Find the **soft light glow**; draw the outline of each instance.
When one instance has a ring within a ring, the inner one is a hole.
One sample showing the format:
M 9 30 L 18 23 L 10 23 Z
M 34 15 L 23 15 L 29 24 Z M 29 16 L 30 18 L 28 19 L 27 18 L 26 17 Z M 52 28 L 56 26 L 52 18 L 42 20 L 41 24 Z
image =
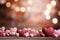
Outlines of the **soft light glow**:
M 18 12 L 20 11 L 20 7 L 16 6 L 18 7 L 15 7 L 15 11 Z
M 43 17 L 40 17 L 40 15 L 36 13 L 34 13 L 30 14 L 29 22 L 30 21 L 35 22 L 39 22 L 43 19 L 40 19 Z
M 11 8 L 13 9 L 17 6 L 15 4 L 12 4 Z
M 0 0 L 0 3 L 3 4 L 7 1 L 5 0 Z
M 49 11 L 47 10 L 45 10 L 44 14 L 47 15 L 49 15 Z
M 29 6 L 30 5 L 32 4 L 32 0 L 28 0 L 27 2 Z
M 31 5 L 23 5 L 28 7 L 26 8 L 28 9 L 27 12 L 29 12 L 32 13 L 30 12 L 37 13 L 41 13 L 45 10 L 46 4 L 47 4 L 45 0 L 37 0 L 39 1 L 35 0 L 26 0 L 29 2 L 27 3 Z M 41 4 L 42 4 L 42 5 L 41 6 Z M 44 6 L 45 6 L 45 7 L 44 8 Z
M 56 1 L 54 0 L 52 0 L 51 3 L 52 6 L 55 6 L 56 5 Z
M 53 18 L 52 21 L 55 25 L 58 21 L 58 19 L 57 18 Z
M 29 7 L 27 7 L 27 12 L 32 13 L 33 12 L 33 8 Z
M 18 2 L 18 0 L 14 0 L 14 2 Z
M 16 16 L 16 14 L 14 13 L 10 15 L 12 16 L 10 17 L 15 18 Z
M 60 16 L 60 11 L 58 11 L 58 15 Z
M 6 7 L 11 7 L 11 3 L 9 2 L 7 2 L 6 5 Z
M 21 12 L 25 12 L 26 10 L 26 8 L 25 7 L 21 7 L 20 10 Z
M 46 20 L 50 20 L 51 16 L 50 18 L 50 15 L 47 15 L 46 18 Z
M 51 10 L 52 6 L 49 4 L 47 4 L 47 9 L 50 10 Z

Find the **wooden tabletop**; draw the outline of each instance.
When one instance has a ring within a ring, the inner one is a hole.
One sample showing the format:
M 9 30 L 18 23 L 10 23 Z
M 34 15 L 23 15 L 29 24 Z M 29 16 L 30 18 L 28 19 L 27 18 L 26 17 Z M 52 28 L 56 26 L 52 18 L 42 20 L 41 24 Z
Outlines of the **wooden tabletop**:
M 0 40 L 60 40 L 60 37 L 56 38 L 48 37 L 0 37 Z

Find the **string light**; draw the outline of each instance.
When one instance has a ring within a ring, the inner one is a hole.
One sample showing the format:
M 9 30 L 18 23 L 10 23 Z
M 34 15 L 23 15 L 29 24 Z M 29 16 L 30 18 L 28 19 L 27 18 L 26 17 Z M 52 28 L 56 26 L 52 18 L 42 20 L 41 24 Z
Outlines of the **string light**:
M 52 7 L 50 4 L 47 4 L 47 8 L 49 11 Z
M 26 10 L 26 8 L 25 7 L 21 7 L 20 10 L 21 12 L 25 12 Z
M 27 2 L 29 6 L 30 5 L 32 4 L 32 0 L 28 0 Z
M 18 7 L 15 7 L 15 11 L 18 12 L 20 11 L 20 7 L 16 6 Z
M 14 2 L 18 2 L 18 0 L 14 0 Z
M 58 21 L 58 19 L 57 18 L 53 18 L 52 21 L 55 25 Z
M 49 14 L 50 14 L 50 11 L 52 7 L 52 3 L 54 6 L 56 1 L 52 0 L 54 1 L 51 1 L 51 4 L 47 4 L 47 6 L 45 7 L 47 7 L 45 11 L 44 12 L 44 13 L 46 17 L 45 16 L 46 20 L 50 20 L 50 18 L 51 18 Z M 24 7 L 20 7 L 16 6 L 18 7 L 14 6 L 13 6 L 16 12 L 25 12 L 26 10 L 26 8 Z M 31 6 L 27 7 L 27 12 L 34 12 L 32 11 L 36 12 L 34 10 L 35 8 L 33 10 L 34 5 L 31 9 Z M 6 5 L 6 7 L 11 7 L 11 3 L 9 2 L 7 2 Z M 32 4 L 32 0 L 27 0 L 28 5 L 31 5 Z M 14 2 L 17 2 L 19 0 L 14 0 Z M 37 7 L 37 10 L 36 11 L 39 9 Z M 13 15 L 13 17 L 14 17 L 14 16 Z
M 56 5 L 56 1 L 54 0 L 52 0 L 51 3 L 52 6 L 55 6 Z
M 9 2 L 7 2 L 6 5 L 6 7 L 11 7 L 11 3 Z
M 46 18 L 46 20 L 50 20 L 51 16 L 50 18 L 50 15 L 47 15 Z
M 49 11 L 47 10 L 45 10 L 44 14 L 47 15 L 49 15 Z
M 45 16 L 46 20 L 50 20 L 50 18 L 51 18 L 49 14 L 50 14 L 50 11 L 52 7 L 50 4 L 47 4 L 47 10 L 44 11 L 44 13 L 46 17 Z
M 60 11 L 58 11 L 58 15 L 60 16 Z

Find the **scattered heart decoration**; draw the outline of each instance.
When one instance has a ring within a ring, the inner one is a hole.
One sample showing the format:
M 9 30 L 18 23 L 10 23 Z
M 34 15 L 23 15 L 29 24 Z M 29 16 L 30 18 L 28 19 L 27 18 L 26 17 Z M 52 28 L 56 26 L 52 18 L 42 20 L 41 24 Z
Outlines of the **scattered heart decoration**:
M 50 28 L 44 28 L 42 29 L 44 34 L 49 37 L 50 36 L 52 36 L 54 31 L 53 27 L 48 27 Z

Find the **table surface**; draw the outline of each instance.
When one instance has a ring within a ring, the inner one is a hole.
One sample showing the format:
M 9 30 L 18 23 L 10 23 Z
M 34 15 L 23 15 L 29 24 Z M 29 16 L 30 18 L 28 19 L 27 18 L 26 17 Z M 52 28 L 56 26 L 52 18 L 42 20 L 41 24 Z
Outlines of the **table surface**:
M 60 40 L 60 37 L 56 38 L 48 37 L 0 37 L 0 40 Z

